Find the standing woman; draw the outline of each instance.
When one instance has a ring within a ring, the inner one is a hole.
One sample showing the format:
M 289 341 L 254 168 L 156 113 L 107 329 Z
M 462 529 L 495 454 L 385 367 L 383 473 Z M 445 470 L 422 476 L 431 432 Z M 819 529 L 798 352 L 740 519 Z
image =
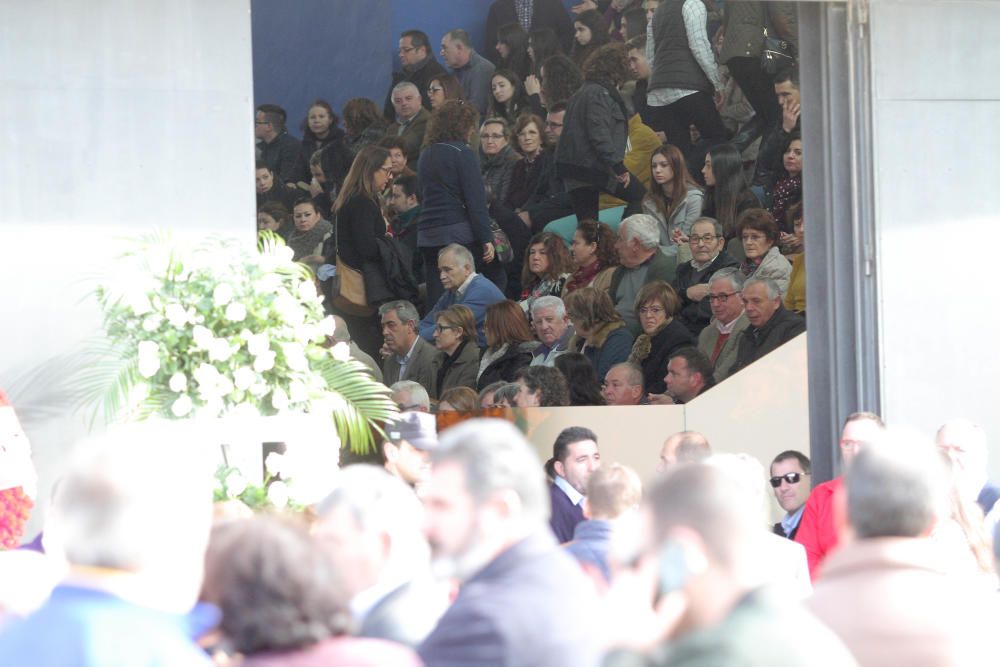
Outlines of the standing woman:
M 562 295 L 564 299 L 570 292 L 583 287 L 593 287 L 601 291 L 607 292 L 610 286 L 612 276 L 619 263 L 615 244 L 617 237 L 608 225 L 594 220 L 583 220 L 578 225 L 573 237 L 570 249 L 570 257 L 576 269 L 566 283 Z
M 583 11 L 574 19 L 574 41 L 572 47 L 571 56 L 575 64 L 584 71 L 586 59 L 598 49 L 610 41 L 609 30 L 609 25 L 603 16 L 597 9 Z
M 741 156 L 738 150 L 732 144 L 723 144 L 712 147 L 707 153 L 702 171 L 706 185 L 706 195 L 702 215 L 706 217 L 713 217 L 722 224 L 727 242 L 737 236 L 737 219 L 743 211 L 760 206 L 760 202 L 747 185 Z
M 452 243 L 465 245 L 473 255 L 476 271 L 482 273 L 502 290 L 506 282 L 503 267 L 496 261 L 485 191 L 477 158 L 467 143 L 475 130 L 478 115 L 473 106 L 454 100 L 447 100 L 433 113 L 427 127 L 424 147 L 420 154 L 418 165 L 421 193 L 422 215 L 418 225 L 417 243 L 427 268 L 427 303 L 436 303 L 443 290 L 437 270 L 439 250 Z
M 629 172 L 624 163 L 629 114 L 618 88 L 629 76 L 625 48 L 620 42 L 603 46 L 589 58 L 584 69 L 584 84 L 569 100 L 564 118 L 564 128 L 556 148 L 556 168 L 572 201 L 578 220 L 598 219 L 600 191 L 607 192 L 627 202 L 624 217 L 640 212 L 645 189 L 638 178 Z
M 666 144 L 654 150 L 650 159 L 651 190 L 643 202 L 643 211 L 650 214 L 657 220 L 660 232 L 660 249 L 664 254 L 677 255 L 680 244 L 685 243 L 695 221 L 701 216 L 705 196 L 688 170 L 682 152 L 674 145 Z
M 342 267 L 353 271 L 352 276 L 357 279 L 368 262 L 381 262 L 376 237 L 385 235 L 387 226 L 380 207 L 379 194 L 390 180 L 391 164 L 388 150 L 375 146 L 365 146 L 358 154 L 333 205 L 335 218 L 336 256 L 341 282 L 341 297 L 334 300 L 334 308 L 347 321 L 353 340 L 368 354 L 377 359 L 381 343 L 380 328 L 373 304 L 364 299 L 359 302 L 347 297 L 345 290 L 349 278 Z M 359 279 L 364 286 L 363 274 Z
M 339 189 L 351 163 L 352 157 L 346 144 L 346 134 L 339 126 L 339 120 L 328 101 L 318 98 L 309 107 L 301 127 L 303 135 L 297 169 L 293 182 L 301 191 L 309 191 L 312 175 L 310 167 L 313 156 L 319 151 L 328 151 L 327 179 L 333 192 Z
M 497 64 L 497 69 L 504 69 L 513 71 L 523 80 L 532 73 L 531 68 L 531 60 L 528 49 L 529 43 L 529 36 L 518 22 L 506 24 L 498 28 L 496 49 L 500 56 L 500 60 Z
M 570 275 L 570 260 L 564 241 L 554 233 L 543 232 L 531 238 L 525 257 L 521 280 L 522 290 L 520 305 L 526 314 L 531 312 L 531 306 L 537 298 L 545 296 L 562 296 L 564 286 Z

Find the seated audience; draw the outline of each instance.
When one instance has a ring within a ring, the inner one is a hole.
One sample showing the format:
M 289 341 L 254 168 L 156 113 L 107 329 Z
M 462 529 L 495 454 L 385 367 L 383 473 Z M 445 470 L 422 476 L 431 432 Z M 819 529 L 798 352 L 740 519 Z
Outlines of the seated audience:
M 664 442 L 659 453 L 657 472 L 662 473 L 679 464 L 698 463 L 703 461 L 712 455 L 712 449 L 707 439 L 701 433 L 694 431 L 682 431 L 671 435 Z
M 778 454 L 771 463 L 769 483 L 773 489 L 776 501 L 785 512 L 784 518 L 773 526 L 773 533 L 794 540 L 811 488 L 810 476 L 811 466 L 809 458 L 800 452 L 791 449 Z
M 628 360 L 642 367 L 645 394 L 663 394 L 666 390 L 665 375 L 668 360 L 678 349 L 694 344 L 695 339 L 685 326 L 675 318 L 678 311 L 680 302 L 676 293 L 672 287 L 663 281 L 655 281 L 645 285 L 640 289 L 635 302 L 635 313 L 643 332 L 635 341 Z
M 401 66 L 400 70 L 393 73 L 392 86 L 384 104 L 383 112 L 386 119 L 391 120 L 399 117 L 399 110 L 395 99 L 397 87 L 403 83 L 411 83 L 415 88 L 419 97 L 417 101 L 426 111 L 431 108 L 427 90 L 431 80 L 447 73 L 433 55 L 428 36 L 421 30 L 406 30 L 400 36 L 398 53 Z
M 290 210 L 301 195 L 294 189 L 286 186 L 284 181 L 263 161 L 256 162 L 255 175 L 256 203 L 258 208 L 267 203 L 277 203 Z
M 610 42 L 609 27 L 602 13 L 595 9 L 580 12 L 574 19 L 574 40 L 570 52 L 573 62 L 582 70 L 588 58 L 600 47 Z
M 678 350 L 672 354 L 669 360 L 665 377 L 666 393 L 662 395 L 650 394 L 650 402 L 656 404 L 686 404 L 715 385 L 711 362 L 696 347 L 686 347 Z
M 643 214 L 637 214 L 624 219 L 619 227 L 616 248 L 621 265 L 614 272 L 608 292 L 616 310 L 635 336 L 640 332 L 641 328 L 635 314 L 635 300 L 640 290 L 644 285 L 659 280 L 669 283 L 674 279 L 676 270 L 676 259 L 663 254 L 659 249 L 659 234 L 655 217 Z
M 712 316 L 711 302 L 708 297 L 710 291 L 709 280 L 717 272 L 725 268 L 740 266 L 739 262 L 725 250 L 725 241 L 722 225 L 712 218 L 699 218 L 691 228 L 690 235 L 686 240 L 689 246 L 692 260 L 682 262 L 678 265 L 673 285 L 681 301 L 681 306 L 678 318 L 691 333 L 696 336 L 710 323 Z
M 602 383 L 608 370 L 614 365 L 628 359 L 634 342 L 634 337 L 612 304 L 607 294 L 588 286 L 568 294 L 566 301 L 566 309 L 575 331 L 576 342 L 571 344 L 571 350 L 580 352 L 591 361 L 597 374 L 598 381 Z
M 779 224 L 784 226 L 788 211 L 791 205 L 801 202 L 803 194 L 802 187 L 802 139 L 797 133 L 793 133 L 784 146 L 782 166 L 774 175 L 771 183 L 765 192 L 769 204 L 768 210 Z M 783 231 L 790 231 L 786 227 Z
M 720 382 L 731 374 L 736 361 L 740 340 L 750 323 L 745 313 L 742 295 L 744 280 L 742 275 L 737 268 L 725 268 L 713 274 L 709 281 L 709 290 L 707 296 L 713 316 L 709 324 L 699 334 L 698 347 L 713 363 L 715 381 Z
M 649 192 L 643 201 L 643 212 L 654 217 L 658 223 L 660 251 L 668 255 L 676 255 L 688 236 L 692 234 L 692 225 L 701 217 L 704 200 L 704 194 L 689 172 L 682 152 L 675 145 L 665 144 L 653 151 L 649 164 L 652 180 Z
M 531 325 L 540 344 L 534 349 L 531 365 L 552 366 L 556 358 L 568 351 L 570 341 L 575 333 L 570 325 L 563 300 L 554 296 L 543 297 L 534 300 L 531 309 Z
M 338 315 L 332 315 L 335 322 L 335 327 L 333 335 L 327 338 L 327 347 L 332 347 L 339 343 L 347 344 L 349 348 L 351 358 L 359 362 L 365 366 L 369 373 L 377 382 L 382 383 L 384 378 L 382 371 L 372 356 L 365 352 L 352 338 L 350 330 L 344 318 Z
M 222 614 L 220 630 L 228 645 L 242 657 L 239 664 L 251 667 L 269 667 L 294 664 L 328 664 L 342 662 L 368 666 L 382 665 L 417 666 L 420 660 L 408 649 L 383 640 L 347 637 L 350 629 L 348 596 L 338 578 L 350 578 L 354 573 L 337 572 L 335 565 L 301 525 L 276 517 L 257 516 L 220 525 L 215 531 L 206 564 L 205 598 L 218 606 Z
M 711 148 L 706 155 L 702 172 L 705 182 L 705 203 L 702 210 L 702 215 L 716 219 L 722 224 L 726 241 L 739 237 L 738 220 L 741 213 L 752 208 L 759 208 L 760 202 L 750 189 L 746 182 L 741 154 L 732 144 L 721 144 Z
M 605 404 L 601 389 L 601 385 L 597 380 L 594 369 L 589 360 L 582 354 L 575 352 L 569 352 L 558 357 L 554 363 L 554 367 L 562 373 L 569 388 L 571 406 L 599 406 Z
M 394 383 L 390 386 L 391 398 L 401 412 L 430 412 L 430 397 L 427 390 L 423 385 L 411 380 L 402 380 Z M 429 386 L 433 387 L 433 383 Z
M 476 52 L 472 45 L 469 35 L 465 30 L 458 28 L 445 33 L 441 41 L 441 54 L 445 64 L 452 72 L 456 80 L 460 82 L 464 98 L 472 103 L 480 114 L 486 113 L 490 92 L 492 75 L 495 70 L 494 64 Z
M 584 287 L 593 287 L 602 291 L 608 291 L 613 274 L 618 265 L 618 256 L 615 248 L 616 236 L 609 226 L 594 220 L 583 220 L 578 223 L 569 251 L 574 270 L 565 284 L 562 296 L 564 297 L 574 290 Z
M 421 106 L 420 89 L 412 83 L 404 81 L 399 83 L 393 88 L 391 97 L 392 105 L 395 111 L 394 120 L 386 130 L 386 136 L 396 136 L 403 140 L 406 147 L 405 151 L 408 161 L 417 164 L 430 117 L 429 111 Z
M 571 427 L 561 430 L 553 445 L 553 455 L 545 464 L 546 475 L 553 481 L 548 485 L 552 509 L 549 523 L 553 533 L 560 543 L 567 543 L 572 539 L 575 526 L 583 520 L 583 505 L 588 481 L 592 473 L 600 467 L 600 455 L 596 436 L 591 430 L 584 427 Z
M 453 305 L 460 304 L 469 308 L 474 315 L 478 332 L 477 345 L 486 346 L 485 333 L 483 327 L 486 309 L 490 304 L 505 300 L 502 292 L 488 279 L 474 271 L 474 261 L 471 253 L 466 247 L 456 244 L 444 246 L 438 253 L 437 265 L 441 283 L 445 291 L 420 323 L 419 331 L 422 337 L 429 341 L 433 340 L 437 313 Z
M 606 374 L 602 392 L 607 405 L 639 405 L 643 403 L 646 395 L 643 385 L 643 375 L 641 367 L 631 361 L 613 365 Z
M 507 70 L 516 74 L 522 81 L 532 73 L 531 66 L 531 60 L 528 50 L 529 38 L 528 34 L 519 22 L 516 21 L 501 25 L 497 29 L 496 51 L 500 57 L 497 63 L 497 69 Z
M 793 222 L 793 231 L 796 244 L 802 251 L 791 256 L 791 270 L 788 287 L 784 297 L 784 304 L 786 308 L 805 317 L 806 305 L 806 275 L 804 241 L 804 210 L 801 202 L 791 206 L 788 213 L 790 218 Z
M 385 130 L 388 124 L 385 118 L 379 111 L 374 101 L 368 98 L 354 98 L 345 103 L 342 112 L 345 130 L 345 142 L 352 155 L 356 155 L 364 146 L 376 143 L 385 136 Z
M 381 330 L 386 354 L 383 363 L 384 384 L 392 385 L 401 380 L 413 380 L 422 386 L 430 388 L 434 386 L 434 372 L 433 367 L 436 350 L 418 334 L 419 316 L 415 307 L 407 301 L 391 301 L 380 306 Z
M 290 210 L 283 205 L 277 202 L 268 202 L 258 207 L 257 217 L 258 225 L 258 231 L 269 230 L 274 232 L 286 240 L 294 225 Z
M 493 75 L 491 81 L 491 94 L 486 113 L 488 117 L 495 117 L 502 118 L 512 127 L 523 114 L 539 114 L 542 110 L 533 108 L 524 87 L 523 81 L 519 75 L 508 69 L 498 69 Z
M 444 392 L 439 401 L 437 408 L 437 413 L 448 412 L 470 412 L 476 410 L 478 406 L 478 397 L 475 391 L 468 387 L 454 387 Z
M 394 178 L 398 176 L 409 175 L 415 175 L 415 172 L 410 167 L 407 142 L 401 137 L 393 135 L 388 135 L 382 137 L 377 143 L 378 146 L 383 148 L 389 151 L 391 175 Z
M 787 291 L 792 267 L 788 260 L 782 255 L 778 246 L 779 230 L 774 218 L 765 209 L 756 208 L 745 211 L 740 217 L 738 227 L 743 246 L 745 259 L 739 267 L 744 276 L 773 280 L 783 298 Z
M 550 28 L 536 28 L 529 31 L 528 46 L 527 50 L 532 64 L 532 72 L 536 77 L 540 77 L 540 69 L 542 64 L 547 58 L 564 52 L 563 46 L 554 30 Z
M 586 569 L 596 569 L 604 583 L 610 583 L 611 575 L 608 560 L 613 531 L 616 523 L 621 517 L 638 510 L 642 493 L 642 485 L 638 475 L 634 470 L 619 463 L 600 466 L 590 474 L 586 487 L 586 496 L 583 502 L 583 520 L 576 524 L 572 539 L 565 547 Z
M 545 525 L 549 508 L 542 469 L 534 452 L 516 427 L 501 420 L 471 420 L 450 428 L 442 435 L 440 447 L 433 453 L 431 480 L 422 494 L 427 514 L 425 524 L 436 571 L 461 583 L 453 603 L 417 651 L 427 667 L 503 662 L 513 665 L 590 665 L 598 663 L 596 601 L 582 574 L 569 556 L 558 549 Z
M 520 390 L 520 386 L 517 382 L 507 384 L 497 389 L 494 395 L 495 407 L 513 408 L 517 406 L 517 396 Z
M 798 67 L 794 66 L 781 69 L 765 89 L 769 93 L 773 92 L 778 101 L 776 108 L 772 103 L 773 114 L 760 145 L 753 180 L 753 185 L 762 186 L 771 181 L 775 172 L 781 169 L 783 161 L 783 149 L 794 132 L 801 134 L 801 100 Z
M 344 131 L 339 126 L 339 119 L 328 101 L 321 99 L 317 99 L 311 103 L 307 110 L 306 118 L 302 122 L 303 137 L 295 173 L 290 183 L 307 192 L 312 178 L 311 161 L 315 154 L 322 151 L 328 162 L 327 176 L 334 191 L 339 188 L 350 167 L 353 156 L 346 144 Z
M 478 397 L 479 408 L 485 409 L 499 407 L 496 398 L 496 391 L 512 383 L 501 381 L 497 381 L 486 386 L 479 392 Z
M 430 549 L 422 530 L 424 509 L 409 486 L 371 465 L 352 465 L 341 469 L 335 489 L 318 505 L 312 532 L 334 568 L 339 584 L 350 597 L 350 612 L 358 636 L 382 639 L 412 647 L 418 645 L 431 631 L 447 606 L 447 591 L 429 581 Z M 419 417 L 420 435 L 410 436 L 428 442 L 419 459 L 421 486 L 428 481 L 430 472 L 429 452 L 436 446 L 435 421 L 432 416 L 420 414 L 407 417 Z
M 621 13 L 620 32 L 620 36 L 622 40 L 627 42 L 639 37 L 645 38 L 647 22 L 645 10 L 641 7 L 641 3 L 636 3 Z
M 434 362 L 435 378 L 433 393 L 440 398 L 447 389 L 462 386 L 472 388 L 476 387 L 476 375 L 478 370 L 480 351 L 476 341 L 476 326 L 472 311 L 466 306 L 460 304 L 451 306 L 437 313 L 435 317 L 435 327 L 433 333 L 434 342 L 439 352 Z
M 266 165 L 284 183 L 293 183 L 300 151 L 300 141 L 288 134 L 286 127 L 287 114 L 282 107 L 271 104 L 264 104 L 257 107 L 255 115 L 255 136 L 259 153 L 258 159 Z
M 161 426 L 122 437 L 105 436 L 74 448 L 52 495 L 44 527 L 46 555 L 69 570 L 38 610 L 21 619 L 5 618 L 0 633 L 0 664 L 63 667 L 101 667 L 118 664 L 170 664 L 206 667 L 214 664 L 193 641 L 191 628 L 215 624 L 217 613 L 198 607 L 192 612 L 201 584 L 212 511 L 210 478 L 205 467 L 191 463 L 199 458 L 197 450 L 163 435 Z
M 530 240 L 525 256 L 521 279 L 522 292 L 519 304 L 525 313 L 530 313 L 531 306 L 536 299 L 545 296 L 561 296 L 565 285 L 570 275 L 570 259 L 566 246 L 562 239 L 552 232 L 544 232 L 535 236 Z
M 314 201 L 306 198 L 296 202 L 293 208 L 293 218 L 294 228 L 288 235 L 287 244 L 293 251 L 293 260 L 313 265 L 318 265 L 324 262 L 323 251 L 323 245 L 333 232 L 333 226 L 330 222 L 323 218 Z
M 429 97 L 432 112 L 441 107 L 446 100 L 465 100 L 465 94 L 458 79 L 451 75 L 441 75 L 434 79 L 429 83 L 427 92 Z
M 480 130 L 480 166 L 488 204 L 491 208 L 496 202 L 504 202 L 508 194 L 514 166 L 521 158 L 510 143 L 510 127 L 504 118 L 488 117 L 483 123 Z
M 430 453 L 437 445 L 437 428 L 434 416 L 425 412 L 402 412 L 395 420 L 386 424 L 385 430 L 386 438 L 382 445 L 383 467 L 391 475 L 400 479 L 412 488 L 427 481 L 429 474 L 429 461 Z
M 941 665 L 982 664 L 986 656 L 995 654 L 996 593 L 976 579 L 956 575 L 954 559 L 929 534 L 939 522 L 947 519 L 949 510 L 949 479 L 941 458 L 931 445 L 916 436 L 888 432 L 856 453 L 843 478 L 846 495 L 846 522 L 853 539 L 828 555 L 808 607 L 844 641 L 862 667 L 883 665 L 889 655 L 894 663 L 926 666 Z
M 390 213 L 394 214 L 389 223 L 392 234 L 406 249 L 409 254 L 411 263 L 411 269 L 418 284 L 424 282 L 424 272 L 423 257 L 417 246 L 418 230 L 418 222 L 422 211 L 419 201 L 418 181 L 416 175 L 401 174 L 394 177 L 391 183 L 391 189 L 388 201 Z
M 524 313 L 514 301 L 505 300 L 493 304 L 487 308 L 485 319 L 485 332 L 487 345 L 482 354 L 478 371 L 477 387 L 481 389 L 490 384 L 500 381 L 507 383 L 513 382 L 516 371 L 531 364 L 533 351 L 538 346 Z
M 518 389 L 515 402 L 517 407 L 521 408 L 532 407 L 552 407 L 569 405 L 569 390 L 565 379 L 561 372 L 550 366 L 530 366 L 521 369 L 515 374 L 515 379 Z
M 800 316 L 784 308 L 777 285 L 772 279 L 752 277 L 745 282 L 742 292 L 742 297 L 749 325 L 740 340 L 733 372 L 739 371 L 805 331 L 805 322 Z

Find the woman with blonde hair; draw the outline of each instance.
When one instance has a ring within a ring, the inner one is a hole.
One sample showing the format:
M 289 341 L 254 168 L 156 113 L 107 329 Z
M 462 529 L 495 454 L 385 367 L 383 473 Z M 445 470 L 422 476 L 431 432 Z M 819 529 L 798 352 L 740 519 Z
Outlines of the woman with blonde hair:
M 575 341 L 570 344 L 571 349 L 581 353 L 588 358 L 594 367 L 599 382 L 603 383 L 607 371 L 616 364 L 627 360 L 634 343 L 634 338 L 606 292 L 600 291 L 592 287 L 586 287 L 570 292 L 565 301 L 566 310 L 575 330 Z
M 642 367 L 644 392 L 648 394 L 662 394 L 666 392 L 665 377 L 670 356 L 680 348 L 698 344 L 696 339 L 675 316 L 680 309 L 680 300 L 673 287 L 663 281 L 654 281 L 642 287 L 637 295 L 635 303 L 635 315 L 644 332 L 636 339 L 628 360 Z

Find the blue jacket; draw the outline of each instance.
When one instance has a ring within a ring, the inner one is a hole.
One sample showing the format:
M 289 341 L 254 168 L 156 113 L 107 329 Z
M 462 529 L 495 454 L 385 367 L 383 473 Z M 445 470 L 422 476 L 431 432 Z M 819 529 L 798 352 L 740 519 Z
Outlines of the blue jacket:
M 557 547 L 548 531 L 539 531 L 503 551 L 479 572 L 463 584 L 456 599 L 417 651 L 427 667 L 594 667 L 601 655 L 597 645 L 596 603 L 593 588 L 570 556 Z
M 478 343 L 479 347 L 486 347 L 484 328 L 485 312 L 488 306 L 506 299 L 501 291 L 488 279 L 478 273 L 473 279 L 463 295 L 459 297 L 455 291 L 445 291 L 433 308 L 423 319 L 420 324 L 419 330 L 422 337 L 432 343 L 436 317 L 439 312 L 453 305 L 459 304 L 467 306 L 472 311 L 477 325 Z
M 476 156 L 467 144 L 456 142 L 445 142 L 427 146 L 421 152 L 418 163 L 420 198 L 422 209 L 418 229 L 417 247 L 438 247 L 453 243 L 482 245 L 493 241 L 483 181 Z
M 584 520 L 576 525 L 572 540 L 563 547 L 581 563 L 595 566 L 600 570 L 606 581 L 610 581 L 610 573 L 608 563 L 608 557 L 612 528 L 612 522 L 604 520 Z

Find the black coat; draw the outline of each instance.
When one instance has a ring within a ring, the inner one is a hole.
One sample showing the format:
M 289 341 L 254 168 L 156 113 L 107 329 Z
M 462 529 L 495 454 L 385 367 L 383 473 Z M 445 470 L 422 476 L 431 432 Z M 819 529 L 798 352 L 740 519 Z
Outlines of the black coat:
M 747 328 L 740 340 L 736 360 L 732 372 L 740 370 L 772 351 L 776 349 L 799 334 L 806 330 L 805 320 L 797 314 L 780 306 L 767 323 L 758 328 L 752 325 Z
M 432 46 L 428 45 L 429 56 L 423 65 L 412 71 L 401 70 L 393 73 L 392 84 L 389 88 L 384 104 L 384 117 L 391 122 L 395 121 L 396 117 L 395 109 L 392 103 L 392 89 L 399 83 L 403 81 L 410 81 L 417 87 L 421 95 L 423 107 L 429 111 L 431 107 L 427 89 L 431 81 L 448 73 L 443 66 L 434 58 Z
M 643 373 L 643 384 L 645 393 L 663 394 L 666 390 L 665 377 L 670 356 L 679 349 L 686 346 L 697 346 L 697 339 L 675 318 L 663 329 L 653 337 L 650 352 L 640 363 Z
M 498 381 L 513 382 L 515 372 L 531 364 L 532 358 L 532 351 L 538 344 L 533 342 L 509 346 L 505 353 L 484 369 L 478 380 L 478 387 L 480 391 L 490 384 Z
M 723 250 L 708 267 L 696 271 L 690 262 L 684 262 L 677 267 L 673 286 L 681 300 L 681 309 L 677 317 L 695 338 L 711 321 L 712 315 L 710 304 L 710 300 L 706 297 L 700 301 L 694 301 L 688 298 L 686 292 L 689 287 L 700 284 L 707 284 L 714 273 L 724 268 L 739 266 L 739 262 Z
M 549 28 L 555 32 L 564 52 L 569 53 L 573 39 L 574 28 L 569 13 L 559 0 L 535 0 L 532 15 L 531 30 Z M 494 63 L 498 63 L 500 58 L 496 48 L 498 28 L 506 24 L 518 22 L 514 0 L 495 0 L 489 10 L 486 22 L 485 38 L 486 48 L 482 55 Z

